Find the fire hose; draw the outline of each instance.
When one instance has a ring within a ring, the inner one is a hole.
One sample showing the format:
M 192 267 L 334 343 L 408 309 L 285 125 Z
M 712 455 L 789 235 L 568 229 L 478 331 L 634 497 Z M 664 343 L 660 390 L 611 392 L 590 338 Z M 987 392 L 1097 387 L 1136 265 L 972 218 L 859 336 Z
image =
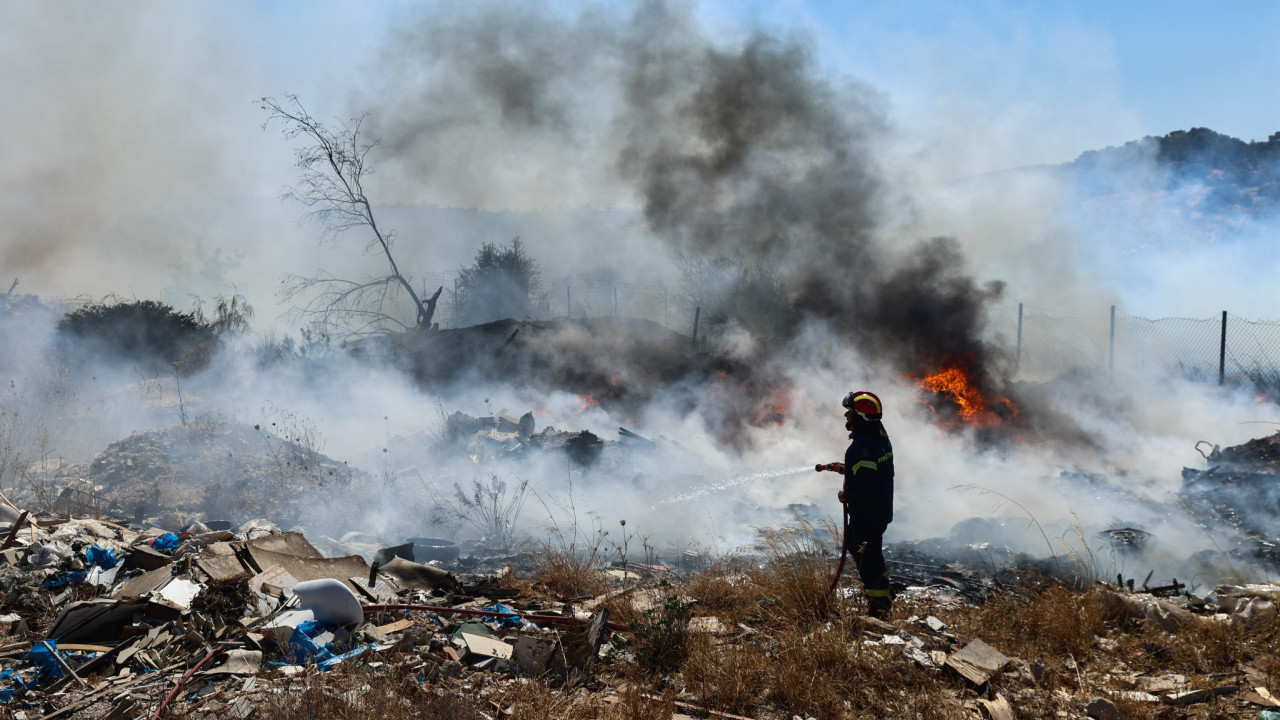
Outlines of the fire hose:
M 587 620 L 569 616 L 541 615 L 412 604 L 375 604 L 364 605 L 362 609 L 366 612 L 391 611 L 402 610 L 486 617 L 516 618 L 532 622 L 585 624 Z M 806 614 L 819 612 L 825 608 L 830 598 L 834 593 L 843 574 L 847 555 L 847 539 L 849 519 L 848 505 L 842 500 L 842 520 L 841 555 L 835 572 L 827 591 L 806 610 L 790 618 L 773 623 L 765 627 L 773 627 L 794 621 Z M 604 626 L 616 631 L 628 631 L 629 627 L 613 622 L 606 622 Z M 815 471 L 835 471 L 834 463 L 816 465 Z
M 208 661 L 224 650 L 225 646 L 219 645 L 213 649 L 191 668 L 187 672 L 168 694 L 157 708 L 151 720 L 155 720 L 159 719 L 168 705 L 177 695 L 181 689 L 200 668 Z
M 848 507 L 841 492 L 842 518 L 841 555 L 831 583 L 827 591 L 815 604 L 814 612 L 824 609 L 829 599 L 834 593 L 842 576 L 847 556 L 848 540 L 849 512 Z M 818 464 L 814 469 L 819 472 L 826 471 L 836 471 L 834 467 L 836 463 Z

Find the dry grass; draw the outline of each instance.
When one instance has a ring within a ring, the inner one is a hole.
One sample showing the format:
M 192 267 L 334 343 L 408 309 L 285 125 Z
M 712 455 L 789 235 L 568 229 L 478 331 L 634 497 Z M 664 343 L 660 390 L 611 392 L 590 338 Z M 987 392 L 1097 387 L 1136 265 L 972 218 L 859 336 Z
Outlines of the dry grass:
M 714 563 L 709 567 L 686 577 L 682 591 L 697 601 L 697 614 L 702 615 L 716 615 L 729 624 L 740 622 L 756 613 L 757 603 L 763 597 L 761 589 L 752 581 L 751 566 L 742 559 L 726 559 Z
M 1089 653 L 1095 637 L 1106 631 L 1107 605 L 1098 593 L 1080 593 L 1058 583 L 1047 583 L 1010 589 L 997 593 L 986 604 L 960 619 L 957 629 L 963 634 L 982 638 L 1006 652 L 1029 658 L 1035 658 L 1047 655 L 1064 655 L 1080 659 Z
M 454 692 L 445 692 L 417 682 L 416 678 L 390 674 L 378 674 L 355 664 L 326 673 L 314 673 L 286 681 L 273 683 L 273 692 L 255 699 L 256 717 L 268 717 L 274 720 L 482 720 L 475 706 Z M 172 708 L 174 717 L 183 715 L 182 708 Z
M 705 636 L 694 640 L 690 656 L 683 669 L 683 680 L 701 704 L 734 714 L 752 715 L 763 701 L 762 690 L 768 686 L 773 669 L 764 645 L 753 642 L 720 644 Z
M 608 591 L 607 577 L 599 571 L 600 563 L 596 554 L 588 552 L 575 552 L 568 550 L 547 548 L 539 557 L 536 573 L 535 584 L 557 599 L 564 601 L 586 596 L 598 596 Z
M 749 571 L 748 576 L 753 589 L 760 593 L 762 614 L 776 621 L 809 620 L 827 595 L 839 556 L 841 533 L 834 525 L 827 523 L 820 528 L 806 521 L 798 520 L 795 525 L 757 529 L 764 562 Z
M 595 719 L 603 717 L 604 705 L 600 699 L 583 689 L 567 690 L 542 681 L 525 679 L 517 681 L 490 696 L 489 700 L 499 709 L 499 716 L 529 720 Z M 489 712 L 490 717 L 496 713 Z

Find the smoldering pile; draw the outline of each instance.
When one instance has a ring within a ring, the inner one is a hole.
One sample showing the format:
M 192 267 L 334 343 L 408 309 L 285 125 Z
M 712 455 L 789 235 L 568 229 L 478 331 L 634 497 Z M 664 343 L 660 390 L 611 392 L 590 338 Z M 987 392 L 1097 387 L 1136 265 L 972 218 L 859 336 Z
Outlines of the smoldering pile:
M 265 517 L 287 526 L 297 522 L 305 513 L 305 497 L 326 487 L 349 487 L 360 482 L 361 472 L 318 451 L 304 436 L 283 437 L 267 427 L 204 419 L 136 433 L 108 445 L 91 463 L 60 466 L 55 472 L 56 509 L 70 513 L 97 511 L 142 520 L 163 513 L 186 518 Z
M 777 363 L 764 354 L 745 359 L 701 349 L 698 336 L 674 332 L 652 321 L 621 317 L 540 321 L 503 320 L 464 328 L 408 332 L 353 344 L 351 350 L 357 358 L 387 362 L 411 375 L 424 389 L 446 393 L 473 385 L 506 385 L 529 388 L 542 393 L 569 392 L 582 398 L 583 409 L 597 406 L 621 418 L 632 417 L 658 402 L 680 414 L 700 411 L 723 443 L 739 445 L 745 441 L 744 429 L 782 422 L 789 405 L 790 381 Z
M 1216 445 L 1205 456 L 1207 469 L 1183 468 L 1183 485 L 1178 498 L 1202 527 L 1215 532 L 1226 527 L 1232 531 L 1231 539 L 1238 544 L 1228 552 L 1236 559 L 1259 564 L 1271 570 L 1280 570 L 1280 483 L 1280 432 L 1223 449 Z M 1209 443 L 1197 443 L 1197 448 Z

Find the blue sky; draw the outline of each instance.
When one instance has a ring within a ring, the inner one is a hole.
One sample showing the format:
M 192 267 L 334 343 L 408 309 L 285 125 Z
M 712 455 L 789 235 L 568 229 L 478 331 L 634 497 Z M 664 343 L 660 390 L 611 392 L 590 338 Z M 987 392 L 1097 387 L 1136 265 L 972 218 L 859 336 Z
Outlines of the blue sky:
M 972 93 L 997 106 L 1027 102 L 1053 106 L 1060 102 L 1088 100 L 1087 91 L 1121 117 L 1111 130 L 1096 133 L 1098 144 L 1133 139 L 1124 133 L 1160 134 L 1201 125 L 1246 140 L 1263 140 L 1280 129 L 1280 3 L 1257 0 L 1237 2 L 1107 2 L 1100 0 L 1025 2 L 862 1 L 844 2 L 805 0 L 794 3 L 754 3 L 746 13 L 766 24 L 797 19 L 819 35 L 823 55 L 832 67 L 869 80 L 891 93 Z M 1057 107 L 1063 113 L 1074 114 L 1070 107 Z
M 1280 2 L 1263 0 L 1215 3 L 1181 1 L 1116 3 L 1097 0 L 1026 2 L 986 0 L 976 2 L 864 0 L 856 2 L 805 0 L 730 2 L 715 0 L 697 6 L 711 25 L 732 28 L 759 26 L 773 31 L 797 28 L 813 37 L 819 61 L 834 74 L 868 82 L 883 92 L 904 133 L 948 137 L 937 126 L 970 118 L 1002 128 L 1017 142 L 1033 143 L 1036 125 L 1045 133 L 1042 148 L 1024 147 L 998 156 L 1052 162 L 1067 160 L 1085 150 L 1191 127 L 1206 127 L 1245 140 L 1263 140 L 1280 129 Z M 349 3 L 330 0 L 322 2 L 262 2 L 255 5 L 264 37 L 293 37 L 292 43 L 266 43 L 268 71 L 304 84 L 321 76 L 316 70 L 336 72 L 338 83 L 359 83 L 342 65 L 376 48 L 387 23 L 394 23 L 402 10 L 422 3 Z
M 772 32 L 800 31 L 811 38 L 818 61 L 835 76 L 868 83 L 881 93 L 907 159 L 928 158 L 918 172 L 925 179 L 944 179 L 1022 165 L 1068 161 L 1088 150 L 1191 127 L 1206 127 L 1240 139 L 1261 141 L 1280 130 L 1280 2 L 1104 2 L 1100 0 L 1025 2 L 986 0 L 975 2 L 863 0 L 855 3 L 826 0 L 750 1 L 707 0 L 696 5 L 707 24 L 728 36 L 756 26 Z M 317 98 L 363 82 L 377 67 L 352 68 L 382 43 L 386 26 L 423 3 L 352 3 L 330 0 L 323 2 L 258 3 L 263 36 L 296 38 L 282 45 L 268 41 L 267 71 L 304 96 Z

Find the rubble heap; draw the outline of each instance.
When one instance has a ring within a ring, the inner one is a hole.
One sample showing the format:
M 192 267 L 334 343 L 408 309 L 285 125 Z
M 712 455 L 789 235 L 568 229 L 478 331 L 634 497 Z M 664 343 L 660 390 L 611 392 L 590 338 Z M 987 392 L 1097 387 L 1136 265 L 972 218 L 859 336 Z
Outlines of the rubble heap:
M 283 526 L 296 521 L 300 497 L 324 485 L 347 485 L 359 472 L 297 441 L 274 434 L 271 428 L 199 419 L 190 423 L 137 432 L 106 447 L 91 463 L 65 466 L 58 471 L 59 482 L 65 486 L 59 508 L 65 512 L 85 512 L 91 509 L 140 520 L 164 511 L 227 517 L 266 517 Z
M 615 717 L 864 717 L 870 709 L 930 708 L 936 716 L 1014 718 L 1014 711 L 1083 717 L 1157 716 L 1155 707 L 1177 707 L 1181 717 L 1256 717 L 1259 709 L 1276 707 L 1277 666 L 1244 650 L 1250 633 L 1275 638 L 1280 585 L 1221 586 L 1212 600 L 1187 595 L 1183 586 L 1137 591 L 1122 581 L 1076 596 L 1058 587 L 1003 588 L 963 567 L 895 569 L 913 584 L 900 587 L 893 623 L 858 617 L 859 591 L 846 584 L 827 602 L 795 612 L 784 604 L 804 578 L 785 578 L 805 558 L 782 555 L 716 569 L 703 562 L 681 573 L 655 563 L 618 562 L 581 568 L 599 584 L 595 592 L 570 598 L 548 593 L 552 579 L 520 580 L 510 566 L 488 575 L 465 575 L 417 561 L 414 542 L 380 550 L 369 564 L 360 556 L 326 557 L 304 536 L 259 520 L 228 530 L 197 523 L 176 531 L 99 519 L 23 513 L 0 524 L 0 703 L 9 716 L 29 718 L 314 717 L 317 706 L 361 717 Z M 1208 654 L 1184 668 L 1171 649 L 1183 637 Z M 1213 649 L 1228 636 L 1242 644 L 1231 655 Z M 760 682 L 758 693 L 736 693 L 742 682 Z M 815 676 L 788 681 L 798 665 Z M 986 587 L 989 598 L 975 598 L 973 583 Z

